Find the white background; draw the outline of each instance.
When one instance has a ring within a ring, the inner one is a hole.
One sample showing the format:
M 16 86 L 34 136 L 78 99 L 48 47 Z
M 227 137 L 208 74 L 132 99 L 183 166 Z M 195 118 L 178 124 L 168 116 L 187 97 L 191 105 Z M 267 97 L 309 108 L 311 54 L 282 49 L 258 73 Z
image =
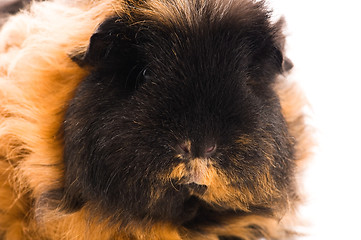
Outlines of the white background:
M 274 9 L 274 16 L 285 16 L 287 23 L 288 45 L 288 55 L 294 63 L 295 67 L 291 78 L 299 83 L 303 89 L 312 107 L 311 113 L 312 123 L 317 130 L 316 137 L 318 145 L 314 150 L 315 153 L 305 175 L 304 184 L 308 197 L 306 206 L 300 209 L 300 213 L 310 224 L 302 229 L 310 235 L 300 239 L 305 240 L 361 240 L 361 130 L 361 79 L 360 75 L 361 63 L 361 1 L 355 0 L 268 0 L 269 5 Z

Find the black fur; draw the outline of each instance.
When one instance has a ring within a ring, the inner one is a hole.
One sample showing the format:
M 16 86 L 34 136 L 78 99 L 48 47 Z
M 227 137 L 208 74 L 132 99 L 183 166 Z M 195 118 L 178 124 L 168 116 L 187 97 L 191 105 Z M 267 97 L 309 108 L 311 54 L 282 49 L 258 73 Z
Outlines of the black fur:
M 166 25 L 134 10 L 128 15 L 108 18 L 92 36 L 87 52 L 72 58 L 81 66 L 91 68 L 91 74 L 81 83 L 69 105 L 64 123 L 65 159 L 65 185 L 62 191 L 62 207 L 68 211 L 75 211 L 87 203 L 102 215 L 125 224 L 129 221 L 151 222 L 161 220 L 189 227 L 199 224 L 217 223 L 218 218 L 246 214 L 241 211 L 231 211 L 227 205 L 212 206 L 192 194 L 187 186 L 164 183 L 157 180 L 159 173 L 171 169 L 184 160 L 177 158 L 177 146 L 188 139 L 192 142 L 191 157 L 205 157 L 205 147 L 216 144 L 217 148 L 211 158 L 216 161 L 218 167 L 239 177 L 231 183 L 241 192 L 240 181 L 250 189 L 257 189 L 252 180 L 254 172 L 265 167 L 270 167 L 278 189 L 292 194 L 293 158 L 293 145 L 280 109 L 279 100 L 272 87 L 276 76 L 282 73 L 283 55 L 277 40 L 279 29 L 270 23 L 268 14 L 261 3 L 247 3 L 248 11 L 240 8 L 233 9 L 220 18 L 213 15 L 212 5 L 205 9 L 192 9 L 196 12 L 203 11 L 202 16 L 194 16 L 193 24 L 172 22 Z M 259 145 L 252 148 L 244 148 L 236 141 L 243 135 L 251 136 Z M 275 166 L 269 166 L 268 160 L 264 158 L 264 152 L 269 152 L 269 145 L 261 145 L 266 140 L 276 150 L 270 153 L 276 160 Z M 254 214 L 273 215 L 273 209 L 260 205 L 251 207 Z M 155 200 L 151 194 L 154 189 L 161 189 L 162 195 Z M 229 159 L 239 159 L 236 164 Z
M 0 2 L 0 28 L 9 16 L 16 13 L 27 6 L 30 2 L 30 0 L 6 0 Z
M 5 0 L 5 1 L 0 3 L 0 13 L 13 14 L 17 13 L 20 9 L 24 8 L 25 6 L 31 2 L 31 0 Z

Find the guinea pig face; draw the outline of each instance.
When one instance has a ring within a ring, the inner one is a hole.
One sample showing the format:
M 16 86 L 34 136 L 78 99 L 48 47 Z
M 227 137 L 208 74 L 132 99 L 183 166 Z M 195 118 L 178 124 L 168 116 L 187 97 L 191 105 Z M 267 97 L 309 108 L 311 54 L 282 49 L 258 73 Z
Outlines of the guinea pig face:
M 267 14 L 253 2 L 249 7 L 246 19 L 238 16 L 237 9 L 220 17 L 206 13 L 213 10 L 201 8 L 191 20 L 184 19 L 162 20 L 153 15 L 134 11 L 130 15 L 113 17 L 106 20 L 92 36 L 86 52 L 73 58 L 79 65 L 90 69 L 90 74 L 79 86 L 68 107 L 64 124 L 65 160 L 65 183 L 62 200 L 65 209 L 73 211 L 87 204 L 104 215 L 125 223 L 134 219 L 149 221 L 159 220 L 183 223 L 191 219 L 196 215 L 199 208 L 208 208 L 214 211 L 251 211 L 258 208 L 276 209 L 286 198 L 292 179 L 292 141 L 281 113 L 278 99 L 272 88 L 276 75 L 281 73 L 282 55 L 276 41 L 279 29 L 269 23 Z M 251 11 L 262 11 L 257 16 Z

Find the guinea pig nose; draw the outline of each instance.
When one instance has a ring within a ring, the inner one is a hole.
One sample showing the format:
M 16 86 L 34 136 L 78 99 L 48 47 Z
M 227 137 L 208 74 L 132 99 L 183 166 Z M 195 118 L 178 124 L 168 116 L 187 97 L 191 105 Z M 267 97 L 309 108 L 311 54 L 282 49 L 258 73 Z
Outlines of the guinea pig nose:
M 205 147 L 205 152 L 206 156 L 210 156 L 211 155 L 215 152 L 217 147 L 216 144 L 211 144 Z
M 189 142 L 184 142 L 186 143 L 179 144 L 178 147 L 179 152 L 184 155 L 187 155 L 191 153 L 191 147 Z
M 205 193 L 208 187 L 205 185 L 198 184 L 194 183 L 190 183 L 186 184 L 186 187 L 194 193 L 202 195 Z

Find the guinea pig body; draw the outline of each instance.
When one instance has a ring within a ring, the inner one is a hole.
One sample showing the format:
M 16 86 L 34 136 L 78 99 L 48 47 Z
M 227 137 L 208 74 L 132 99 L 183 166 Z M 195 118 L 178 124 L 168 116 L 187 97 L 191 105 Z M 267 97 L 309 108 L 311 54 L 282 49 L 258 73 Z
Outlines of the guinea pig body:
M 0 163 L 1 177 L 0 236 L 4 239 L 288 239 L 295 235 L 287 221 L 292 218 L 296 206 L 300 199 L 295 178 L 301 161 L 307 157 L 307 136 L 299 97 L 285 79 L 282 22 L 271 23 L 269 13 L 262 2 L 244 1 L 190 0 L 110 1 L 81 2 L 59 1 L 33 3 L 29 11 L 14 16 L 4 26 L 0 34 L 0 82 L 2 87 L 0 91 Z

